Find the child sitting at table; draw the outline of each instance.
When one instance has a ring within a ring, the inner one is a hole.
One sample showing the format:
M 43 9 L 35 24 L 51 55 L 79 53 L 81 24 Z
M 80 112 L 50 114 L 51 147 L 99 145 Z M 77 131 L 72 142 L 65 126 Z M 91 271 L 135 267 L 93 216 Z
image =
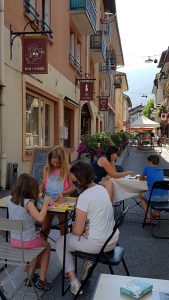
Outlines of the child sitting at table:
M 147 211 L 147 207 L 151 190 L 153 185 L 156 181 L 163 181 L 164 179 L 164 175 L 163 170 L 158 167 L 159 163 L 159 156 L 157 155 L 149 155 L 147 159 L 149 163 L 147 164 L 149 165 L 144 168 L 143 174 L 144 175 L 140 176 L 140 180 L 147 180 L 148 187 L 148 191 L 140 194 L 140 198 L 141 204 L 144 210 Z M 154 189 L 154 190 L 151 197 L 151 201 L 156 202 L 164 202 L 168 201 L 168 191 L 159 189 Z M 151 223 L 150 222 L 150 211 L 148 211 L 146 221 L 147 224 Z M 157 210 L 153 212 L 153 217 L 158 217 L 160 214 L 161 213 Z
M 68 195 L 74 192 L 76 188 L 72 182 L 72 179 L 69 171 L 70 169 L 66 152 L 63 147 L 57 146 L 56 146 L 49 152 L 48 157 L 48 162 L 44 169 L 43 176 L 43 178 L 41 188 L 41 192 L 43 192 L 45 196 L 48 196 L 54 201 L 60 200 L 63 196 Z M 41 230 L 44 235 L 45 239 L 47 237 L 50 231 L 51 224 L 53 219 L 54 215 L 50 213 L 48 213 L 42 225 Z M 58 215 L 59 220 L 59 224 L 64 222 L 64 216 L 60 215 Z M 61 234 L 64 234 L 64 224 L 60 224 L 60 230 Z
M 27 249 L 31 249 L 40 247 L 44 247 L 44 251 L 35 259 L 29 264 L 28 269 L 29 274 L 32 278 L 35 285 L 38 289 L 42 289 L 46 291 L 51 288 L 49 284 L 46 279 L 46 274 L 49 262 L 50 254 L 50 246 L 48 242 L 44 240 L 39 236 L 37 236 L 35 226 L 35 221 L 42 223 L 46 215 L 48 206 L 50 199 L 49 197 L 45 197 L 41 211 L 39 212 L 36 207 L 38 199 L 39 193 L 39 183 L 35 178 L 28 174 L 21 174 L 17 180 L 12 190 L 12 197 L 9 201 L 8 206 L 9 215 L 9 219 L 16 220 L 21 220 L 25 222 L 25 227 L 23 233 L 23 248 Z M 22 246 L 20 238 L 20 232 L 16 231 L 11 231 L 11 238 L 10 242 L 13 247 L 17 248 L 21 248 Z M 34 273 L 34 271 L 37 261 L 40 263 L 40 275 Z

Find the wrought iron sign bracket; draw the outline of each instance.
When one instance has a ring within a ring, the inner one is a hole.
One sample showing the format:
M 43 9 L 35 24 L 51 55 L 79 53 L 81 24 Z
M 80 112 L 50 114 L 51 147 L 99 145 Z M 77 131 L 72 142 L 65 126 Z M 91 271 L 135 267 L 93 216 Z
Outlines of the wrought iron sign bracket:
M 31 20 L 33 21 L 29 21 L 25 26 L 22 32 L 15 32 L 12 30 L 12 26 L 10 23 L 10 58 L 12 61 L 12 51 L 13 43 L 16 37 L 20 36 L 29 35 L 45 35 L 49 34 L 52 39 L 52 35 L 53 31 L 51 30 L 46 30 L 36 31 L 35 26 L 39 27 L 39 25 L 40 21 L 38 20 Z M 32 26 L 30 27 L 35 31 L 25 31 L 28 25 Z
M 86 81 L 94 81 L 97 79 L 93 78 L 86 78 L 80 79 L 82 78 L 78 79 L 80 78 L 76 78 L 75 83 L 76 86 L 77 84 L 78 86 L 79 82 Z

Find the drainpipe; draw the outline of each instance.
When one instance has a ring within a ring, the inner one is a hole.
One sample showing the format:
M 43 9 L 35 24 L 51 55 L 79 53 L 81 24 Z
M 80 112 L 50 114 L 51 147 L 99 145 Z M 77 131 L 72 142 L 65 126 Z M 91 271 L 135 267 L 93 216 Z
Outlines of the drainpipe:
M 4 69 L 4 0 L 0 0 L 0 188 L 2 189 L 6 189 L 7 168 L 7 157 L 5 151 L 5 118 L 4 114 L 5 106 L 5 89 L 4 76 L 5 78 Z

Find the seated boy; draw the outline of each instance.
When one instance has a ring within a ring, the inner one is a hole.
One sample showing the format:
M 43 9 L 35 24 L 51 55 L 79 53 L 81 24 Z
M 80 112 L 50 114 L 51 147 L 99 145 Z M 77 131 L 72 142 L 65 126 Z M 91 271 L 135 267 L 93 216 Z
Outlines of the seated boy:
M 163 170 L 158 167 L 159 161 L 159 156 L 157 155 L 149 155 L 147 159 L 149 163 L 148 162 L 148 166 L 145 167 L 143 172 L 143 176 L 140 176 L 140 180 L 147 180 L 148 190 L 147 192 L 143 192 L 140 194 L 140 198 L 141 204 L 145 211 L 147 210 L 147 207 L 150 193 L 154 182 L 159 181 L 163 181 L 164 179 L 164 175 Z M 151 201 L 156 202 L 164 202 L 168 201 L 168 191 L 159 189 L 154 189 L 154 190 L 151 197 Z M 150 211 L 148 211 L 146 221 L 146 223 L 150 223 Z M 160 212 L 156 210 L 156 211 L 153 212 L 153 217 L 158 217 L 160 214 Z

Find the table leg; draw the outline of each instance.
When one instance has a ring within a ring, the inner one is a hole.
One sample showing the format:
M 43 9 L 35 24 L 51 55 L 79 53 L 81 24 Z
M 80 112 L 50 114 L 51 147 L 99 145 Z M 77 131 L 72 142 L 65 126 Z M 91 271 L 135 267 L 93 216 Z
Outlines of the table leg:
M 65 214 L 64 227 L 64 240 L 63 255 L 63 265 L 62 280 L 62 296 L 64 296 L 69 287 L 69 285 L 65 290 L 65 267 L 66 251 L 66 236 L 68 232 L 68 211 L 65 211 L 65 212 L 64 216 Z

